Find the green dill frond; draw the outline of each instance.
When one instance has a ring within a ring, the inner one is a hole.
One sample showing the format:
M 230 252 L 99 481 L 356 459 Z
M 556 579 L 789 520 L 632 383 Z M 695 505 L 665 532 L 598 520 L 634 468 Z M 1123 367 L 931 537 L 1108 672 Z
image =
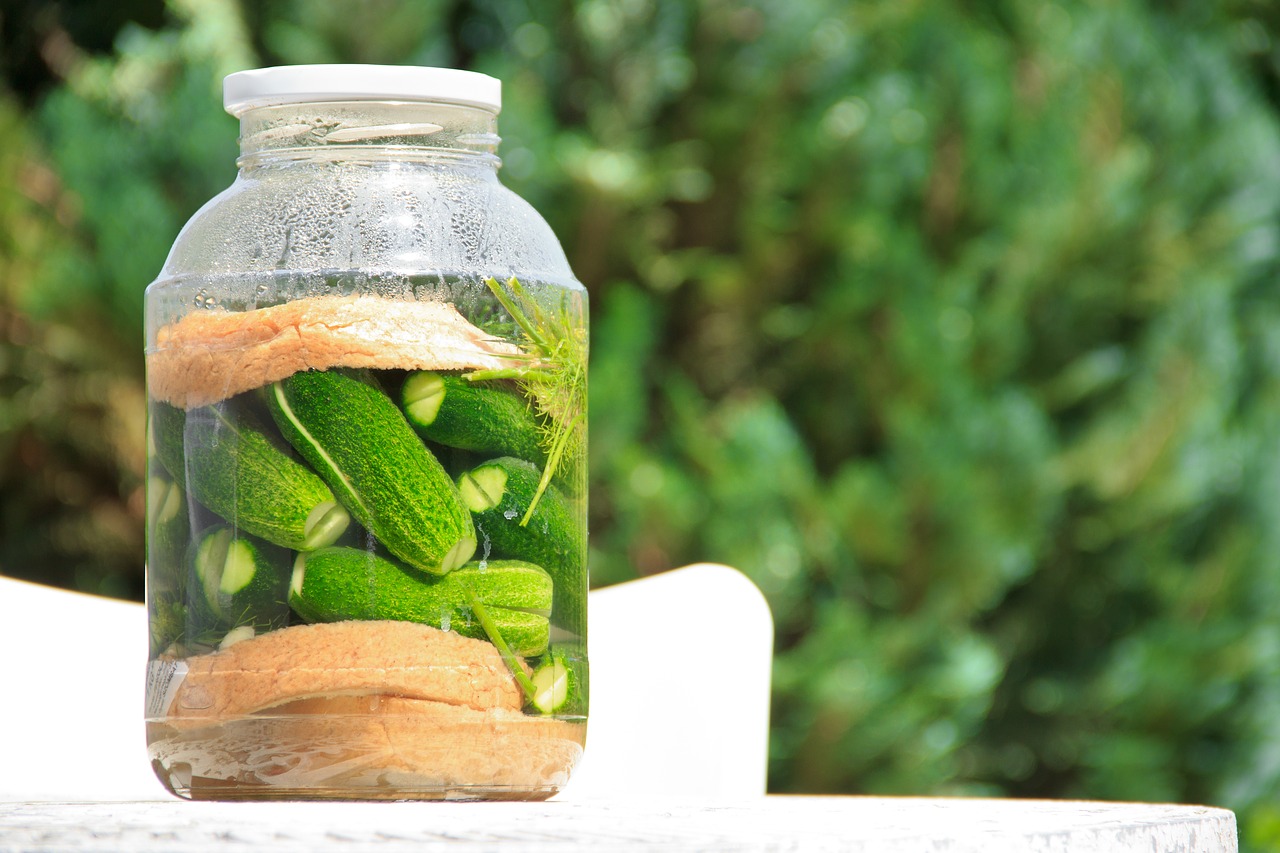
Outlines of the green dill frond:
M 511 367 L 478 371 L 467 374 L 469 381 L 516 379 L 536 409 L 546 418 L 540 440 L 547 459 L 540 485 L 521 523 L 527 523 L 546 488 L 566 461 L 576 462 L 584 451 L 586 417 L 587 345 L 585 323 L 564 300 L 555 311 L 542 306 L 514 276 L 503 285 L 491 277 L 484 282 L 508 314 L 519 331 L 520 342 L 528 357 Z

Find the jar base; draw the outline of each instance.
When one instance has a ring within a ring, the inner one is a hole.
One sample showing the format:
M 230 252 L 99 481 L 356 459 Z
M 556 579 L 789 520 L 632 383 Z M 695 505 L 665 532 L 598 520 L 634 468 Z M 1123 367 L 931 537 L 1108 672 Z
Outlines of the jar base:
M 188 721 L 147 721 L 148 746 L 156 776 L 173 795 L 190 800 L 545 800 L 563 788 L 581 755 L 585 738 L 585 722 L 509 714 L 499 723 L 440 726 L 409 715 L 352 715 L 334 716 L 300 715 L 246 716 L 195 726 Z
M 179 798 L 194 801 L 246 802 L 251 801 L 371 801 L 401 802 L 408 801 L 466 802 L 471 801 L 543 801 L 560 792 L 561 785 L 537 788 L 523 788 L 507 786 L 468 786 L 442 789 L 436 788 L 367 787 L 361 788 L 326 787 L 289 787 L 258 783 L 246 783 L 203 777 L 191 777 L 179 771 L 170 775 L 157 765 L 156 772 L 167 790 Z

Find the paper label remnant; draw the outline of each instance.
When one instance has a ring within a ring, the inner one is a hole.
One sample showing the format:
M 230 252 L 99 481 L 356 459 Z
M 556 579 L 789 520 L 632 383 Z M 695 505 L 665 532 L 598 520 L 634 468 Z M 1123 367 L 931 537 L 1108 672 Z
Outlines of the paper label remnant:
M 149 662 L 147 674 L 146 691 L 146 718 L 164 716 L 169 708 L 188 671 L 187 662 L 171 659 L 157 659 Z

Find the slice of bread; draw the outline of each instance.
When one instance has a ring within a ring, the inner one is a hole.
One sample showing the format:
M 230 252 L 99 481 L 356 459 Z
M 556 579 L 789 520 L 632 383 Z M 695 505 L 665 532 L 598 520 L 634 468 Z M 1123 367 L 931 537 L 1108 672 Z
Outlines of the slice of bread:
M 252 715 L 187 730 L 155 723 L 147 725 L 151 756 L 164 767 L 180 768 L 194 797 L 233 798 L 293 797 L 430 798 L 473 796 L 537 799 L 548 797 L 564 785 L 583 751 L 586 724 L 526 715 L 506 708 L 483 710 L 442 702 L 376 694 L 308 698 L 280 704 Z
M 307 700 L 270 709 L 262 714 L 288 722 L 286 715 L 318 714 L 342 720 L 337 726 L 347 738 L 348 751 L 358 742 L 385 740 L 385 750 L 376 769 L 378 777 L 398 786 L 421 787 L 475 785 L 506 787 L 564 785 L 585 744 L 585 724 L 528 715 L 500 707 L 481 712 L 464 706 L 384 695 Z M 368 766 L 360 774 L 367 778 L 375 768 Z
M 321 296 L 294 300 L 284 304 L 246 311 L 196 310 L 158 331 L 154 347 L 146 354 L 148 386 L 152 398 L 186 409 L 209 405 L 309 369 L 322 370 L 337 367 L 453 370 L 505 368 L 523 353 L 518 347 L 496 339 L 471 323 L 450 303 L 397 300 L 372 296 Z
M 186 671 L 167 709 L 167 723 L 179 726 L 199 725 L 252 713 L 298 699 L 377 693 L 482 709 L 501 708 L 519 712 L 523 695 L 494 645 L 422 624 L 396 621 L 349 621 L 291 626 L 233 644 L 223 650 L 186 659 Z

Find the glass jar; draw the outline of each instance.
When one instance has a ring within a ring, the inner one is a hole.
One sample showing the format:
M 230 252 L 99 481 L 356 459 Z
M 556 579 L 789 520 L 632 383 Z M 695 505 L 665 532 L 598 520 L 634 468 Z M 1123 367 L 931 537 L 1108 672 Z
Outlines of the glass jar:
M 145 724 L 150 757 L 161 781 L 178 796 L 203 799 L 542 799 L 561 789 L 582 751 L 587 713 L 586 428 L 587 296 L 545 220 L 497 180 L 499 82 L 483 75 L 448 69 L 371 66 L 297 66 L 241 72 L 225 79 L 225 106 L 241 123 L 238 178 L 187 222 L 146 299 L 149 465 L 147 570 L 150 637 Z

